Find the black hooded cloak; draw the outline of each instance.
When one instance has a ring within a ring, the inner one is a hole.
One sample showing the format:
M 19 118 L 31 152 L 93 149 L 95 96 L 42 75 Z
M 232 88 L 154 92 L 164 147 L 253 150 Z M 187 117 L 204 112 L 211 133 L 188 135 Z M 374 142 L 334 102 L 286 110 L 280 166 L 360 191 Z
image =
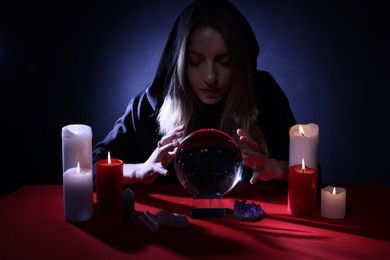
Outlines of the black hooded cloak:
M 193 16 L 214 8 L 219 10 L 226 9 L 231 15 L 232 22 L 239 27 L 251 58 L 254 74 L 253 84 L 255 99 L 258 107 L 259 117 L 257 121 L 264 134 L 270 157 L 274 159 L 289 161 L 289 128 L 297 123 L 291 110 L 286 96 L 273 77 L 267 71 L 256 70 L 257 58 L 259 54 L 259 46 L 250 24 L 237 8 L 228 1 L 222 0 L 212 1 L 195 1 L 185 8 L 174 23 L 161 57 L 154 79 L 150 85 L 130 100 L 125 112 L 115 123 L 113 128 L 101 142 L 97 143 L 93 151 L 93 160 L 94 164 L 99 160 L 107 158 L 107 152 L 110 151 L 112 157 L 120 159 L 127 163 L 144 163 L 156 148 L 158 142 L 161 138 L 158 133 L 157 112 L 161 106 L 165 90 L 173 73 L 172 65 L 177 58 L 174 48 L 178 47 L 175 40 L 180 39 L 187 24 Z M 170 173 L 167 177 L 159 176 L 154 182 L 178 182 L 171 164 L 169 168 Z

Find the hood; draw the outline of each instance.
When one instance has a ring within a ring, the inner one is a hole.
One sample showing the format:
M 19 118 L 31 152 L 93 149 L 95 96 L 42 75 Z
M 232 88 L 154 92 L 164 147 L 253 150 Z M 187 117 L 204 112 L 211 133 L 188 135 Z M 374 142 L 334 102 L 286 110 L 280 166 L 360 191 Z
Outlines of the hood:
M 147 90 L 147 97 L 154 110 L 162 104 L 165 88 L 169 85 L 171 76 L 172 76 L 175 66 L 175 62 L 178 55 L 178 42 L 182 39 L 186 29 L 190 22 L 200 16 L 213 17 L 213 14 L 218 13 L 224 13 L 228 20 L 237 25 L 242 38 L 251 58 L 254 69 L 256 68 L 257 60 L 259 53 L 259 46 L 255 35 L 248 21 L 242 14 L 233 4 L 226 0 L 197 0 L 188 5 L 179 15 L 172 28 L 165 46 L 154 78 Z

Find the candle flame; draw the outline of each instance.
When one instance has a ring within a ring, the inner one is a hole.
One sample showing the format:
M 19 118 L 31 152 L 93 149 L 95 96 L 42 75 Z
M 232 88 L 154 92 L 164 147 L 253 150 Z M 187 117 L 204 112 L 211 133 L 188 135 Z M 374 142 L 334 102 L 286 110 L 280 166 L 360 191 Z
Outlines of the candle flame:
M 305 165 L 304 158 L 302 158 L 302 170 L 303 174 L 305 170 Z
M 305 135 L 303 127 L 300 125 L 299 126 L 299 133 L 302 137 L 303 136 Z
M 335 195 L 336 193 L 336 187 L 333 187 L 333 191 L 332 194 Z
M 110 152 L 108 152 L 108 165 L 111 166 L 111 159 Z
M 80 163 L 78 161 L 77 165 L 77 169 L 76 172 L 79 173 L 80 173 Z

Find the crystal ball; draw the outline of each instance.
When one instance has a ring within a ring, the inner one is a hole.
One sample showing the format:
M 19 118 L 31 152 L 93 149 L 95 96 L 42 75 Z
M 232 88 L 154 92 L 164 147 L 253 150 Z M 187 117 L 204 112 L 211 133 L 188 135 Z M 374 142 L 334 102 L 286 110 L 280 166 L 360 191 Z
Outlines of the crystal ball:
M 242 154 L 235 140 L 229 135 L 222 131 L 214 129 L 201 129 L 192 133 L 185 137 L 176 151 L 176 157 L 174 163 L 176 174 L 182 186 L 188 191 L 193 194 L 195 198 L 220 198 L 234 187 L 241 178 L 244 166 Z

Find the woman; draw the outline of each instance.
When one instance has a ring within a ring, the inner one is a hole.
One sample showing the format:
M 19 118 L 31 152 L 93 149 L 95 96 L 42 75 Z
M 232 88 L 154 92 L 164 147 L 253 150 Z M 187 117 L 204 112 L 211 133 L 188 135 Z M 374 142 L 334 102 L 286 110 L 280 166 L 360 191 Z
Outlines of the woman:
M 256 67 L 259 50 L 256 38 L 248 22 L 234 5 L 224 0 L 218 1 L 194 1 L 180 14 L 173 27 L 164 50 L 153 83 L 131 100 L 124 115 L 118 119 L 110 133 L 95 148 L 93 152 L 94 162 L 107 157 L 108 150 L 112 157 L 124 160 L 124 183 L 142 182 L 147 183 L 172 181 L 176 178 L 175 174 L 167 174 L 173 171 L 174 149 L 179 146 L 180 140 L 193 131 L 203 128 L 217 128 L 229 134 L 239 143 L 244 158 L 244 162 L 252 184 L 259 180 L 287 180 L 289 139 L 288 129 L 296 123 L 285 95 L 271 75 L 264 71 L 259 71 Z

